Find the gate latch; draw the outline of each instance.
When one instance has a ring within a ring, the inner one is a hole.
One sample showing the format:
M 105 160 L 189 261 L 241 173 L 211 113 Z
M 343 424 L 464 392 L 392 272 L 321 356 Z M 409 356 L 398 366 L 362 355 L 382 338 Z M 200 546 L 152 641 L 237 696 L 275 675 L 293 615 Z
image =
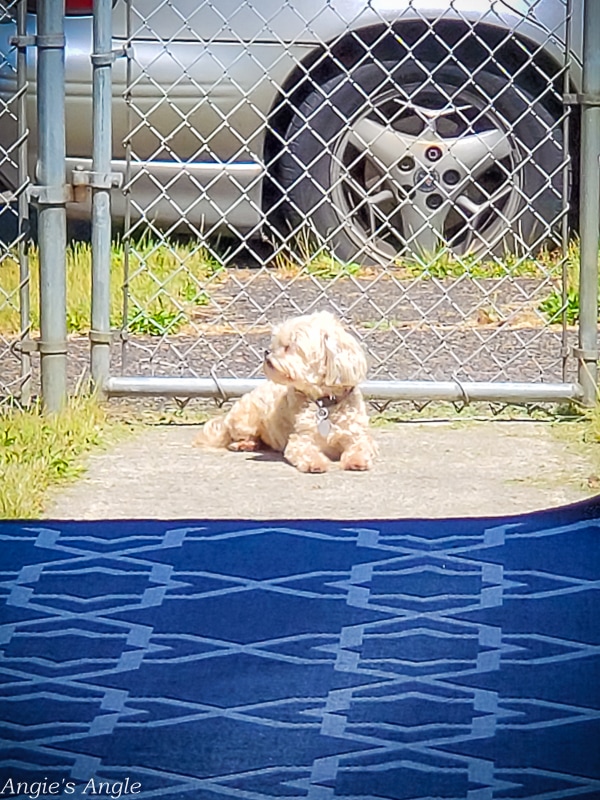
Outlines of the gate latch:
M 98 172 L 81 168 L 76 168 L 72 171 L 71 178 L 73 189 L 73 202 L 85 202 L 88 194 L 87 189 L 107 189 L 120 188 L 123 183 L 123 177 L 122 173 Z

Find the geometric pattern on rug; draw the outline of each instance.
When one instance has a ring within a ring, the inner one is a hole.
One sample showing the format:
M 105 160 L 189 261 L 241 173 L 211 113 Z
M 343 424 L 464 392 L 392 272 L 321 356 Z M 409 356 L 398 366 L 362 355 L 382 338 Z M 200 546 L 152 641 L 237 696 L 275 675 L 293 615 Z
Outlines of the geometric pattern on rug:
M 433 800 L 600 798 L 600 506 L 595 502 L 505 519 L 347 521 L 38 521 L 0 523 L 2 600 L 0 619 L 2 755 L 0 793 L 9 797 L 156 797 L 183 800 L 263 799 L 267 798 Z

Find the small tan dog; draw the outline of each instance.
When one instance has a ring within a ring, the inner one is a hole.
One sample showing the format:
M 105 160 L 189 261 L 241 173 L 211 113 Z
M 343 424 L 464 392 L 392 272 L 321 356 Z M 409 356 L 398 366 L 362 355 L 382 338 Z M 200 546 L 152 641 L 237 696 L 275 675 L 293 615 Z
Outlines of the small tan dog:
M 208 420 L 197 440 L 199 444 L 239 451 L 254 451 L 266 447 L 282 452 L 286 460 L 302 472 L 319 473 L 327 470 L 331 460 L 339 460 L 344 470 L 366 470 L 371 467 L 376 449 L 368 430 L 368 418 L 363 397 L 357 385 L 366 377 L 367 367 L 366 358 L 358 341 L 344 329 L 338 320 L 327 311 L 291 318 L 274 331 L 270 350 L 265 353 L 264 368 L 268 381 L 240 398 L 225 416 Z

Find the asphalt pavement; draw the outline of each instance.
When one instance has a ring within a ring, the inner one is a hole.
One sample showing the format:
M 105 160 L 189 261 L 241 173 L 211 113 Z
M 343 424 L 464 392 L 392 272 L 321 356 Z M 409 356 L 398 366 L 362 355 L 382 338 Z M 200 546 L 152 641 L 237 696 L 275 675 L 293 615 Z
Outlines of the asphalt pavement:
M 45 518 L 98 519 L 146 518 L 171 519 L 376 519 L 429 517 L 497 516 L 539 510 L 572 503 L 594 494 L 594 466 L 585 453 L 576 451 L 552 430 L 550 423 L 529 421 L 490 421 L 460 423 L 406 422 L 373 431 L 380 451 L 374 469 L 365 473 L 344 472 L 336 464 L 324 475 L 300 474 L 275 453 L 238 453 L 200 448 L 192 444 L 199 427 L 192 425 L 148 426 L 136 436 L 90 458 L 84 477 L 54 495 L 47 506 Z

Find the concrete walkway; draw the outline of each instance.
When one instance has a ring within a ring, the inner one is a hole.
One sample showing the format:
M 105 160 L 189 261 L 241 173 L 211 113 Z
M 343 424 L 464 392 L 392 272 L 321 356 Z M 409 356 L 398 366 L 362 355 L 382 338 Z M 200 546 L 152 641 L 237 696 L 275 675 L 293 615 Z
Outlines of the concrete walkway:
M 324 475 L 306 475 L 297 472 L 274 453 L 251 454 L 204 450 L 192 445 L 198 428 L 191 426 L 148 427 L 142 434 L 90 459 L 88 472 L 82 479 L 53 498 L 47 509 L 46 518 L 106 519 L 115 518 L 203 518 L 292 519 L 311 518 L 356 519 L 504 515 L 553 507 L 574 502 L 596 493 L 589 486 L 594 467 L 584 455 L 575 453 L 553 434 L 549 423 L 485 421 L 454 424 L 425 422 L 396 424 L 393 428 L 374 430 L 380 453 L 375 468 L 367 473 L 346 473 L 335 466 Z

